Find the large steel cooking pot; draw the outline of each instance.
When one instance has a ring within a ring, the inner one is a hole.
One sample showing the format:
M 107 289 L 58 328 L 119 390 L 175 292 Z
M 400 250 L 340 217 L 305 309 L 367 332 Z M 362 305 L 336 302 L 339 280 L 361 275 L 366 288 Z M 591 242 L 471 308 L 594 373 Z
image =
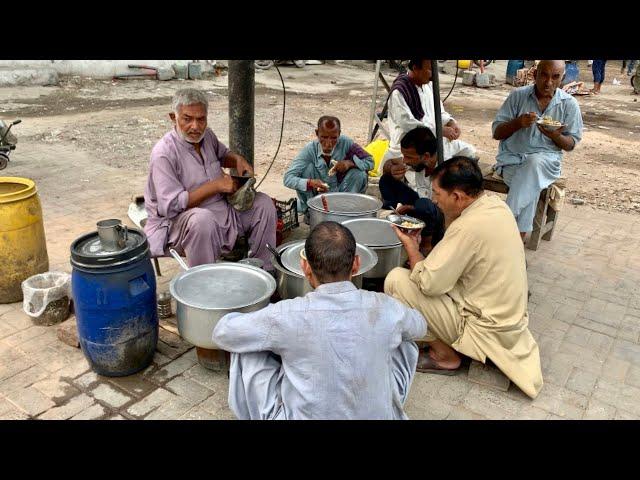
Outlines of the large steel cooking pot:
M 209 349 L 220 349 L 212 340 L 212 333 L 219 319 L 231 312 L 251 312 L 266 307 L 276 287 L 276 282 L 270 274 L 256 267 L 245 264 L 221 262 L 188 268 L 176 252 L 174 256 L 179 260 L 184 270 L 170 282 L 170 291 L 177 303 L 176 313 L 179 333 L 185 340 L 198 347 Z
M 298 240 L 285 243 L 275 249 L 281 256 L 285 262 L 285 265 L 279 264 L 274 256 L 272 263 L 277 273 L 277 288 L 279 294 L 282 299 L 289 299 L 305 295 L 314 290 L 302 273 L 299 264 L 299 252 L 304 248 L 305 240 Z M 352 281 L 356 287 L 361 288 L 363 275 L 370 270 L 375 267 L 378 260 L 377 253 L 361 244 L 356 244 L 356 251 L 361 259 L 361 267 L 357 274 L 352 277 Z M 298 265 L 293 264 L 297 259 Z
M 376 253 L 378 257 L 378 261 L 375 267 L 364 274 L 364 278 L 384 278 L 393 268 L 404 265 L 408 257 L 405 250 L 395 232 L 391 227 L 392 223 L 385 219 L 371 218 L 365 218 L 346 221 L 342 224 L 352 232 L 357 242 L 367 246 Z
M 353 193 L 334 192 L 332 193 L 323 194 L 327 201 L 329 212 L 325 211 L 323 207 L 322 200 L 320 195 L 314 197 L 307 202 L 309 208 L 310 224 L 311 229 L 323 221 L 334 221 L 340 223 L 349 220 L 359 218 L 375 218 L 378 211 L 382 206 L 382 202 L 378 199 L 368 195 Z

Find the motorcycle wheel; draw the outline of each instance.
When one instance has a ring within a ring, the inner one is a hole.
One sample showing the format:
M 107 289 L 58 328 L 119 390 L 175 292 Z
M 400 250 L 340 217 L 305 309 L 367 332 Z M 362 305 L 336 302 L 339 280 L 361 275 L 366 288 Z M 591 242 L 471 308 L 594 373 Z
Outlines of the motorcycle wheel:
M 294 65 L 299 68 L 304 68 L 306 64 L 306 61 L 304 60 L 293 60 Z
M 0 170 L 2 170 L 6 168 L 8 163 L 8 156 L 5 155 L 0 153 Z
M 631 86 L 635 89 L 634 90 L 635 95 L 640 93 L 640 77 L 636 74 L 637 75 L 633 75 L 630 79 L 631 82 Z
M 274 61 L 272 60 L 255 60 L 254 62 L 255 68 L 261 69 L 262 70 L 266 70 L 270 68 L 274 65 Z

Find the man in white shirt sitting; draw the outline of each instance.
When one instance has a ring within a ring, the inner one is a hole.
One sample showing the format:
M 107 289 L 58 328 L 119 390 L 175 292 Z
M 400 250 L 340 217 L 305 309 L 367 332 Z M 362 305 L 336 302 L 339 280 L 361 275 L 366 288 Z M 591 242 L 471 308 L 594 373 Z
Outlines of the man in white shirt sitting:
M 400 143 L 405 134 L 417 127 L 427 126 L 436 136 L 435 114 L 433 96 L 431 60 L 416 59 L 409 62 L 407 73 L 399 75 L 392 84 L 388 107 L 388 125 L 391 137 L 388 150 L 380 163 L 379 173 L 382 174 L 383 165 L 389 159 L 402 157 L 400 149 Z M 454 118 L 445 109 L 441 102 L 441 113 L 443 129 L 443 160 L 445 161 L 455 156 L 463 156 L 471 158 L 477 158 L 476 151 L 472 145 L 460 140 L 461 130 Z M 413 179 L 408 177 L 409 181 L 421 197 L 430 197 L 430 184 L 423 172 L 416 172 Z

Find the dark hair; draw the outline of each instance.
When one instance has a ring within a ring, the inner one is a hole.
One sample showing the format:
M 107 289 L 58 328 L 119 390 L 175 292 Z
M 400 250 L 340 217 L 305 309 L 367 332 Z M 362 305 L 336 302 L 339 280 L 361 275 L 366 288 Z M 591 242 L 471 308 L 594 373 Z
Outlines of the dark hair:
M 340 129 L 341 131 L 341 126 L 340 121 L 337 117 L 324 115 L 320 117 L 318 121 L 317 128 L 319 129 L 326 123 L 332 124 L 332 123 L 337 125 L 339 131 Z
M 411 70 L 415 68 L 421 69 L 423 65 L 423 62 L 428 61 L 430 60 L 422 59 L 412 59 L 414 60 L 409 60 L 408 69 Z
M 401 148 L 414 148 L 419 155 L 422 155 L 426 153 L 433 155 L 437 152 L 437 141 L 431 130 L 427 127 L 417 127 L 410 131 L 401 139 Z
M 337 222 L 327 221 L 314 226 L 305 242 L 305 254 L 315 276 L 320 283 L 348 280 L 356 253 L 356 241 L 350 230 Z
M 439 187 L 450 193 L 454 189 L 459 189 L 471 197 L 477 197 L 483 190 L 483 176 L 476 160 L 462 156 L 456 156 L 442 163 L 436 167 L 431 176 L 433 180 L 437 179 Z

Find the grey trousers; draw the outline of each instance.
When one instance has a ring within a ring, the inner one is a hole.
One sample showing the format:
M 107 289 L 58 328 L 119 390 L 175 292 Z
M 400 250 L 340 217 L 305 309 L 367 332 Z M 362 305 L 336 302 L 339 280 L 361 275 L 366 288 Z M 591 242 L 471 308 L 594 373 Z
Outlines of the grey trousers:
M 271 352 L 253 352 L 241 354 L 231 353 L 231 358 L 228 401 L 231 409 L 239 420 L 287 420 L 287 414 L 281 394 L 281 385 L 284 374 L 280 358 Z M 393 397 L 394 407 L 402 414 L 398 417 L 408 418 L 403 411 L 403 407 L 406 401 L 415 372 L 419 351 L 415 341 L 406 341 L 401 343 L 392 356 L 392 364 L 391 368 L 395 389 Z

